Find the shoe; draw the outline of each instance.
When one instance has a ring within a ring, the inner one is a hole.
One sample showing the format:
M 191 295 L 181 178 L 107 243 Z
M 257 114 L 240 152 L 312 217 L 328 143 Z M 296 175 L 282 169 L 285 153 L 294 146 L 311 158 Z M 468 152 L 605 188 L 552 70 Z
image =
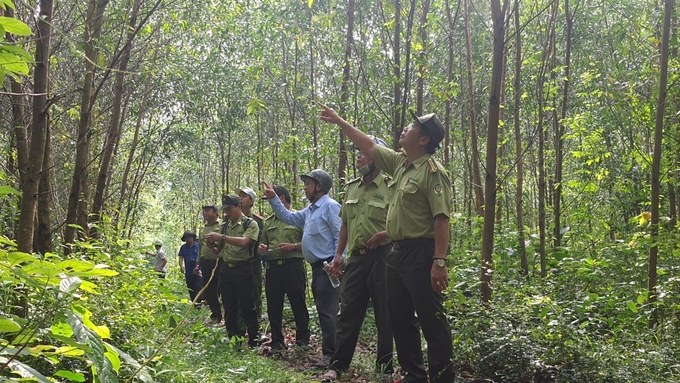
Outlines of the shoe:
M 312 368 L 323 369 L 327 368 L 330 363 L 331 359 L 331 356 L 325 355 L 319 359 L 315 362 L 312 364 Z
M 222 319 L 220 318 L 208 318 L 202 323 L 205 325 L 217 325 L 215 326 L 223 325 L 224 323 Z
M 266 355 L 269 356 L 275 356 L 283 352 L 283 349 L 279 347 L 273 347 L 268 350 Z
M 340 375 L 337 371 L 331 369 L 329 370 L 328 370 L 321 376 L 322 382 L 332 382 L 338 379 Z
M 248 347 L 252 349 L 259 349 L 261 344 L 259 340 L 257 339 L 250 339 L 248 342 Z

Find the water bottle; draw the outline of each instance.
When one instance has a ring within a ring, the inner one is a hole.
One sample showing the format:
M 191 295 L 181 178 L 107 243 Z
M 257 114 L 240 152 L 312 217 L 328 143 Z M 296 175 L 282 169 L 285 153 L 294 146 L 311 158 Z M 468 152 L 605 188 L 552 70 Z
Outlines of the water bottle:
M 324 269 L 328 275 L 330 281 L 333 288 L 335 288 L 339 287 L 341 282 L 340 281 L 338 277 L 334 276 L 331 275 L 329 271 L 330 266 L 327 261 L 323 262 Z

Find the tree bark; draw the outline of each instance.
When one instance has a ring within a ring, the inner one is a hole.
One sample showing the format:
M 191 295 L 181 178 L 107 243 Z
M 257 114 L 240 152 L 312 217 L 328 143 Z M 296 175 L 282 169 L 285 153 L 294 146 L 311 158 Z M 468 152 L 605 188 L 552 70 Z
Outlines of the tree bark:
M 399 139 L 402 129 L 401 109 L 405 106 L 401 102 L 401 25 L 401 5 L 400 0 L 395 0 L 395 17 L 393 41 L 393 66 L 392 70 L 393 78 L 393 89 L 394 119 L 392 128 L 393 142 L 393 147 L 395 151 L 400 149 Z
M 89 198 L 89 174 L 91 127 L 91 116 L 93 104 L 93 87 L 95 67 L 98 51 L 96 45 L 101 35 L 104 10 L 109 0 L 90 0 L 87 13 L 86 28 L 84 39 L 86 56 L 85 63 L 85 72 L 80 109 L 80 115 L 76 145 L 76 153 L 73 178 L 69 195 L 66 220 L 67 226 L 64 233 L 65 253 L 70 255 L 71 249 L 68 245 L 74 242 L 76 230 L 71 224 L 78 224 L 83 230 L 87 230 L 87 206 Z
M 491 0 L 491 5 L 493 25 L 493 56 L 488 119 L 488 125 L 485 188 L 485 206 L 489 207 L 484 210 L 484 220 L 482 244 L 481 296 L 482 302 L 489 302 L 492 294 L 491 282 L 493 267 L 493 253 L 495 214 L 494 210 L 496 195 L 496 160 L 498 141 L 498 130 L 500 114 L 500 105 L 502 85 L 505 38 L 504 26 L 505 4 L 501 7 L 500 0 Z
M 24 252 L 31 252 L 33 243 L 35 215 L 41 174 L 43 167 L 47 137 L 47 128 L 49 120 L 49 112 L 47 102 L 47 95 L 49 88 L 49 63 L 52 27 L 53 0 L 42 0 L 40 4 L 35 59 L 34 84 L 33 115 L 30 150 L 26 170 L 26 177 L 22 189 L 21 211 L 19 221 L 19 229 L 17 241 L 18 250 Z
M 34 240 L 34 249 L 38 252 L 42 254 L 53 251 L 53 247 L 51 225 L 50 208 L 52 200 L 51 180 L 52 168 L 52 148 L 50 123 L 48 119 L 46 126 L 45 133 L 46 141 L 43 162 L 43 167 L 39 187 L 37 218 L 37 231 Z
M 524 176 L 523 163 L 523 153 L 521 135 L 520 113 L 521 101 L 521 84 L 522 50 L 519 11 L 519 0 L 515 0 L 514 10 L 515 32 L 515 58 L 514 91 L 514 107 L 513 114 L 516 152 L 516 190 L 515 207 L 517 219 L 518 239 L 518 247 L 520 255 L 521 269 L 523 276 L 529 276 L 528 263 L 525 242 L 525 237 L 522 200 L 523 192 L 523 180 Z
M 478 216 L 484 216 L 484 191 L 482 185 L 480 167 L 481 160 L 480 158 L 477 132 L 476 125 L 476 115 L 474 99 L 474 87 L 472 63 L 471 29 L 469 0 L 464 0 L 465 37 L 467 58 L 468 99 L 469 103 L 471 147 L 472 155 L 471 163 L 472 167 L 471 171 L 473 182 L 472 189 L 473 187 L 475 198 L 475 211 Z
M 430 0 L 423 0 L 423 11 L 421 19 L 420 32 L 420 36 L 422 45 L 422 49 L 420 53 L 420 64 L 418 68 L 418 74 L 416 92 L 416 106 L 418 115 L 423 115 L 423 103 L 424 81 L 427 64 L 426 66 L 427 40 L 427 30 L 428 28 L 427 21 L 430 5 Z
M 347 11 L 347 27 L 345 53 L 344 59 L 343 76 L 341 87 L 341 113 L 345 119 L 348 119 L 348 110 L 347 103 L 349 98 L 350 66 L 350 60 L 354 43 L 353 35 L 354 31 L 354 22 L 355 0 L 348 0 Z M 347 151 L 345 143 L 345 136 L 342 129 L 338 129 L 339 133 L 339 153 L 338 176 L 341 186 L 346 180 L 346 173 L 348 166 L 348 160 Z
M 142 0 L 135 0 L 133 4 L 127 29 L 127 38 L 122 53 L 115 79 L 114 92 L 114 97 L 111 122 L 102 152 L 101 161 L 92 207 L 93 221 L 96 222 L 100 220 L 100 215 L 103 208 L 105 191 L 111 172 L 111 165 L 113 161 L 113 155 L 116 150 L 119 140 L 122 123 L 122 102 L 124 90 L 124 84 L 131 52 L 132 45 L 132 41 L 136 35 L 135 31 L 137 27 L 137 19 Z M 93 235 L 97 233 L 92 232 Z
M 660 186 L 663 132 L 667 84 L 671 17 L 674 9 L 675 0 L 666 0 L 665 4 L 661 51 L 659 90 L 659 94 L 657 99 L 655 123 L 654 138 L 654 144 L 651 186 L 651 211 L 652 215 L 650 228 L 651 246 L 649 251 L 648 270 L 648 304 L 652 309 L 648 324 L 649 328 L 655 328 L 658 322 L 658 311 L 656 307 L 656 303 L 658 298 L 657 289 L 657 270 L 659 223 Z

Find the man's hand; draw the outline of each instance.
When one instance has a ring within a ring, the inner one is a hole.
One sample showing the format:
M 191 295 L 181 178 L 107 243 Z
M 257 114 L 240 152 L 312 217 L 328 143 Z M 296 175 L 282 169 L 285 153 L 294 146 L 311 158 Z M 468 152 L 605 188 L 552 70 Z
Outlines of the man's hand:
M 433 290 L 440 292 L 444 290 L 448 287 L 448 275 L 446 267 L 441 267 L 434 264 L 433 263 L 431 271 L 431 285 Z
M 383 242 L 388 236 L 386 230 L 384 230 L 377 233 L 376 233 L 367 241 L 366 248 L 371 249 L 375 249 L 380 246 Z
M 295 250 L 295 243 L 280 243 L 276 249 L 283 253 L 287 253 Z
M 214 232 L 212 232 L 205 235 L 206 239 L 212 242 L 215 242 L 222 241 L 222 234 Z
M 334 124 L 338 125 L 344 121 L 335 111 L 324 104 L 319 102 L 316 103 L 324 110 L 322 110 L 319 118 L 323 121 L 330 124 Z
M 193 274 L 196 275 L 200 275 L 200 270 L 199 266 L 196 266 L 193 270 Z
M 180 267 L 181 273 L 184 274 L 185 272 L 185 268 L 184 267 Z
M 263 244 L 259 244 L 258 249 L 258 253 L 261 255 L 265 255 L 267 253 L 268 249 L 268 245 Z
M 266 182 L 268 181 L 263 180 L 262 183 L 264 187 L 264 192 L 265 196 L 269 199 L 276 197 L 276 194 L 272 187 Z
M 329 271 L 328 269 L 329 274 L 335 277 L 337 277 L 341 276 L 344 272 L 343 268 L 344 260 L 341 255 L 336 254 L 333 260 L 330 264 Z

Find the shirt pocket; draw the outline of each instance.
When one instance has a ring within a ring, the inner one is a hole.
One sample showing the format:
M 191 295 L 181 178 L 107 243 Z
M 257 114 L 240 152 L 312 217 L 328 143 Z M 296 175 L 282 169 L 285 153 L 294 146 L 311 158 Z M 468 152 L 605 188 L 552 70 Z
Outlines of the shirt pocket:
M 357 214 L 358 214 L 357 209 L 359 201 L 358 199 L 354 199 L 352 200 L 347 200 L 344 202 L 345 206 L 343 208 L 347 209 L 347 217 L 349 221 L 350 221 L 356 218 Z
M 403 193 L 411 195 L 417 193 L 419 189 L 418 184 L 414 181 L 412 179 L 408 179 L 403 188 Z
M 384 223 L 386 221 L 387 213 L 387 203 L 382 202 L 378 201 L 371 200 L 367 202 L 369 207 L 368 210 L 368 215 L 370 219 Z

